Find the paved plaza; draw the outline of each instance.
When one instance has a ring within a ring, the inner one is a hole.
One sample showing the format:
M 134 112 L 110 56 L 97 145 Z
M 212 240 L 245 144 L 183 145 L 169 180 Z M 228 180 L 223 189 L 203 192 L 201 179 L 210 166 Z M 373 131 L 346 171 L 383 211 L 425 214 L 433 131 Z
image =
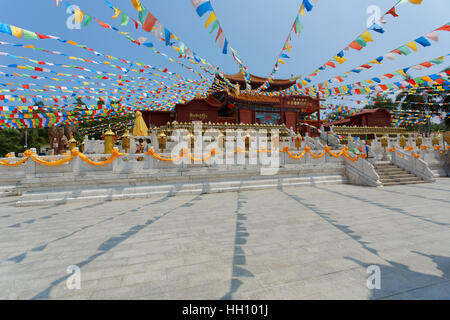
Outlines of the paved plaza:
M 450 179 L 438 179 L 436 183 L 378 188 L 361 187 L 350 185 L 325 185 L 257 191 L 237 192 L 105 202 L 90 202 L 23 208 L 14 206 L 15 197 L 0 198 L 0 299 L 450 299 Z M 66 284 L 68 276 L 67 267 L 77 264 L 81 275 L 81 289 L 68 289 Z M 369 275 L 366 268 L 372 265 L 380 267 L 381 289 L 368 289 L 366 281 Z

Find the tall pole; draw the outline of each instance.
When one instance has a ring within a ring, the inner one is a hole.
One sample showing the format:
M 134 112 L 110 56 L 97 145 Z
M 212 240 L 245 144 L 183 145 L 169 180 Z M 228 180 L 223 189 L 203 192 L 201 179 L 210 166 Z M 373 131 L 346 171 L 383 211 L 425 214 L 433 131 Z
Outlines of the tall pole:
M 28 143 L 27 138 L 27 130 L 25 127 L 25 146 L 24 147 L 26 151 L 28 148 L 27 141 Z

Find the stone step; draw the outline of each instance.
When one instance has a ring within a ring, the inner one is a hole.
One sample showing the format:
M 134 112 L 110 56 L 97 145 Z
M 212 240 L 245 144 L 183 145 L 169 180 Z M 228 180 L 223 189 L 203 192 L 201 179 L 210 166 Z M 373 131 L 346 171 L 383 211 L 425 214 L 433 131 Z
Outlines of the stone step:
M 20 195 L 21 192 L 15 187 L 17 186 L 12 185 L 10 186 L 0 186 L 0 197 L 16 196 Z
M 422 181 L 410 182 L 386 182 L 381 185 L 383 186 L 389 186 L 402 185 L 413 184 L 426 183 L 426 181 L 420 180 Z
M 157 185 L 123 186 L 111 186 L 99 188 L 82 188 L 60 191 L 32 191 L 26 192 L 20 197 L 16 203 L 17 206 L 34 206 L 39 205 L 62 204 L 70 202 L 95 200 L 96 201 L 108 201 L 124 199 L 160 197 L 173 196 L 177 194 L 198 194 L 239 191 L 245 191 L 265 189 L 285 187 L 295 187 L 307 185 L 326 184 L 340 184 L 348 182 L 344 175 L 326 175 L 322 176 L 311 176 L 299 177 L 297 176 L 277 178 L 219 181 L 164 184 Z
M 390 169 L 394 168 L 399 169 L 397 166 L 393 165 L 375 165 L 374 167 L 378 169 Z
M 393 168 L 391 169 L 377 169 L 375 170 L 379 173 L 391 174 L 400 173 L 408 172 L 402 169 L 397 168 Z
M 382 183 L 391 182 L 424 182 L 423 180 L 414 176 L 413 177 L 397 178 L 380 178 L 380 180 Z
M 390 186 L 408 184 L 425 183 L 425 181 L 411 173 L 410 173 L 403 169 L 389 162 L 381 162 L 379 161 L 374 164 L 375 169 L 379 176 L 382 186 Z
M 381 174 L 379 173 L 380 180 L 381 179 L 389 179 L 406 178 L 418 178 L 414 175 L 406 173 L 394 174 L 385 175 L 387 174 Z

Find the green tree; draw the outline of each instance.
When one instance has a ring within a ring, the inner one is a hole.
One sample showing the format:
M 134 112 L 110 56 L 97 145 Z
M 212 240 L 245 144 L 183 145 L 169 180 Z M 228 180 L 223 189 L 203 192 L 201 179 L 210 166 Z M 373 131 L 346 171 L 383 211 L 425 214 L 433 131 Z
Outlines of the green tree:
M 345 119 L 344 118 L 348 117 L 348 115 L 346 113 L 342 112 L 336 110 L 330 113 L 327 118 L 329 122 Z
M 370 109 L 383 108 L 389 110 L 396 110 L 397 108 L 397 104 L 391 99 L 393 98 L 389 98 L 387 94 L 379 94 L 381 95 L 373 96 L 369 96 L 367 97 L 370 102 L 365 108 L 366 109 Z

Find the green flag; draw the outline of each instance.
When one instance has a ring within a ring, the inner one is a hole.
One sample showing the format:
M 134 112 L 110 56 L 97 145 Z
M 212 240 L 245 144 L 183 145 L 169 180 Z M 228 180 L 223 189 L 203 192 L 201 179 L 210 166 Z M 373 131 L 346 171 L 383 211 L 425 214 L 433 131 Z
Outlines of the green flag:
M 84 14 L 84 18 L 83 21 L 82 26 L 85 27 L 91 22 L 92 18 L 92 17 L 86 14 Z
M 122 26 L 126 26 L 128 24 L 129 20 L 129 16 L 125 15 L 127 14 L 122 13 L 121 18 L 121 20 L 120 25 Z

